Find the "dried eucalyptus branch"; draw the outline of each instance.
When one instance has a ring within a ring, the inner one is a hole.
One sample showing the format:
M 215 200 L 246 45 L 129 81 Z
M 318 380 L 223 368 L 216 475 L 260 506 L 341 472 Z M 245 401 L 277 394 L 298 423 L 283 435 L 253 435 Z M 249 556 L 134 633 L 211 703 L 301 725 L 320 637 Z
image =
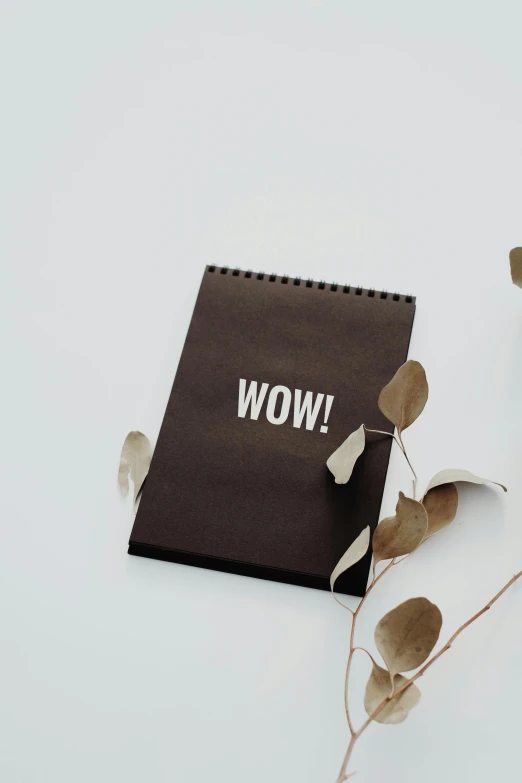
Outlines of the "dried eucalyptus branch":
M 377 577 L 374 576 L 372 581 L 366 591 L 353 615 L 350 639 L 350 646 L 345 678 L 345 709 L 348 724 L 352 735 L 355 733 L 350 715 L 348 697 L 350 671 L 354 653 L 356 649 L 354 640 L 356 623 L 357 618 L 367 597 L 378 582 L 396 562 L 392 560 Z
M 442 654 L 449 650 L 456 639 L 462 632 L 493 606 L 496 601 L 522 576 L 522 570 L 512 577 L 506 585 L 490 600 L 488 604 L 458 628 L 448 641 L 415 675 L 408 679 L 402 678 L 403 682 L 388 696 L 380 702 L 360 728 L 355 732 L 351 729 L 351 740 L 340 771 L 337 783 L 342 783 L 350 776 L 346 774 L 346 770 L 356 741 L 374 720 L 393 702 L 397 702 L 403 693 L 412 687 L 414 682 L 424 674 Z
M 420 502 L 415 499 L 417 476 L 404 446 L 402 432 L 418 418 L 428 400 L 428 386 L 424 370 L 418 362 L 407 361 L 381 393 L 378 402 L 379 408 L 397 429 L 397 434 L 371 429 L 362 425 L 332 454 L 327 463 L 337 483 L 348 483 L 356 462 L 365 449 L 365 431 L 392 436 L 404 456 L 414 477 L 412 499 L 400 492 L 394 516 L 383 519 L 376 528 L 372 541 L 373 559 L 372 579 L 364 595 L 352 615 L 349 650 L 345 678 L 344 697 L 350 740 L 337 781 L 342 783 L 350 776 L 347 771 L 355 743 L 372 722 L 399 723 L 406 719 L 410 710 L 419 702 L 421 695 L 415 682 L 449 648 L 461 632 L 488 610 L 522 574 L 516 574 L 488 604 L 459 628 L 442 648 L 428 660 L 438 640 L 442 623 L 442 616 L 439 608 L 423 597 L 409 599 L 387 613 L 378 623 L 375 630 L 375 643 L 386 667 L 380 667 L 368 650 L 364 650 L 372 661 L 372 671 L 366 687 L 364 704 L 368 717 L 359 729 L 354 728 L 349 705 L 349 682 L 354 653 L 359 648 L 355 643 L 356 622 L 369 594 L 386 573 L 413 553 L 424 541 L 451 523 L 455 517 L 458 505 L 457 480 L 481 485 L 488 481 L 467 471 L 452 469 L 439 472 L 430 482 Z M 365 555 L 370 545 L 370 530 L 368 526 L 354 541 L 332 572 L 330 583 L 333 595 L 343 607 L 349 609 L 333 594 L 336 579 Z M 383 561 L 389 561 L 377 576 L 376 566 Z M 403 672 L 419 669 L 411 678 L 404 677 Z

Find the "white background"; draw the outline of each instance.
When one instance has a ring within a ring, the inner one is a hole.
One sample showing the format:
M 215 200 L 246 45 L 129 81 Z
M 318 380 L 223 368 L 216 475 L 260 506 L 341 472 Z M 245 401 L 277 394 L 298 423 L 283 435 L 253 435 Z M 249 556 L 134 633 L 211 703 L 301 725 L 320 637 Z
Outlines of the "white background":
M 141 429 L 155 442 L 205 263 L 226 264 L 415 293 L 418 307 L 410 356 L 423 362 L 431 385 L 425 413 L 405 435 L 423 486 L 438 469 L 461 466 L 509 485 L 507 496 L 491 486 L 462 490 L 457 522 L 384 580 L 368 602 L 357 640 L 370 646 L 378 618 L 401 600 L 423 594 L 439 604 L 444 616 L 443 641 L 522 567 L 522 412 L 522 292 L 509 281 L 508 251 L 521 242 L 522 137 L 520 3 L 295 1 L 233 2 L 3 0 L 0 26 L 1 122 L 1 342 L 0 652 L 2 673 L 0 778 L 7 783 L 267 783 L 334 783 L 347 742 L 342 690 L 349 631 L 348 615 L 325 593 L 127 556 L 133 508 L 118 493 L 116 477 L 120 446 L 129 429 Z M 402 726 L 371 726 L 352 758 L 358 783 L 515 780 L 519 770 L 522 637 L 522 583 L 474 625 L 421 681 L 422 701 Z M 382 515 L 392 511 L 399 488 L 409 491 L 409 476 L 398 453 L 393 452 Z M 362 655 L 355 668 L 352 691 L 357 723 L 368 664 Z

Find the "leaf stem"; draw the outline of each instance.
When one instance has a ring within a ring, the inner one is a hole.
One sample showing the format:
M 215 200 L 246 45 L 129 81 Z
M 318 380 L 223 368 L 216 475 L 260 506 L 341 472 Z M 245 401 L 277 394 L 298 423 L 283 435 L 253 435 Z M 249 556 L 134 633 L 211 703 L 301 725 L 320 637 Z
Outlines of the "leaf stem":
M 375 429 L 371 429 L 363 425 L 365 430 L 366 431 L 371 433 L 382 434 L 392 437 L 395 442 L 404 456 L 411 471 L 413 475 L 413 499 L 415 499 L 417 480 L 418 480 L 417 475 L 408 457 L 402 438 L 401 433 L 397 430 L 397 436 L 393 433 L 388 432 Z
M 392 433 L 375 429 L 371 429 L 363 425 L 366 432 L 372 433 L 379 434 L 387 435 L 393 438 L 400 450 L 403 451 L 403 449 L 400 443 L 394 433 Z
M 335 599 L 339 605 L 345 609 L 352 614 L 352 617 L 354 615 L 354 611 L 348 606 L 338 599 L 334 592 L 332 590 L 332 594 Z
M 347 749 L 336 783 L 343 783 L 347 780 L 349 776 L 346 771 L 355 743 L 358 737 L 355 733 L 351 737 L 350 742 Z
M 408 457 L 402 438 L 401 432 L 398 429 L 398 439 L 399 439 L 402 451 L 407 462 L 413 475 L 413 498 L 415 501 L 417 480 L 417 475 Z
M 518 571 L 504 586 L 484 607 L 459 627 L 442 648 L 413 676 L 407 680 L 399 687 L 379 705 L 355 733 L 352 732 L 350 742 L 344 758 L 338 778 L 336 783 L 342 783 L 346 780 L 348 776 L 346 771 L 350 760 L 353 749 L 357 740 L 384 708 L 423 675 L 446 651 L 450 649 L 453 643 L 461 633 L 481 616 L 490 609 L 493 605 L 522 575 L 522 571 Z
M 352 623 L 350 637 L 350 643 L 349 654 L 347 663 L 345 676 L 344 697 L 346 716 L 350 732 L 353 737 L 356 733 L 351 718 L 349 706 L 348 692 L 349 690 L 349 681 L 352 661 L 355 650 L 358 649 L 355 645 L 355 630 L 357 617 L 366 599 L 375 586 L 388 570 L 395 564 L 395 560 L 391 560 L 389 563 L 378 576 L 375 576 L 375 572 L 372 580 L 364 595 L 353 613 Z
M 357 650 L 364 652 L 369 657 L 372 662 L 372 664 L 376 664 L 376 663 L 373 657 L 369 651 L 365 648 L 360 646 L 356 646 L 353 651 L 359 651 Z

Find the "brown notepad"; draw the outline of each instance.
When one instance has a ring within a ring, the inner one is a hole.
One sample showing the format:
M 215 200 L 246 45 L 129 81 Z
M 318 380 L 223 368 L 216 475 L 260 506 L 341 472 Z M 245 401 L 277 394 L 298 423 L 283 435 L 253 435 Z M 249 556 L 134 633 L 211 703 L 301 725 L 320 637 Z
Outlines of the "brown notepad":
M 362 423 L 391 432 L 392 427 L 376 407 L 379 392 L 406 359 L 415 309 L 414 297 L 345 286 L 208 266 L 205 271 L 130 540 L 128 553 L 328 590 L 330 574 L 340 557 L 366 524 L 376 528 L 391 447 L 391 437 L 367 434 L 367 445 L 347 485 L 336 485 L 325 464 L 330 454 Z M 336 581 L 336 590 L 360 596 L 365 591 L 370 563 L 370 554 Z

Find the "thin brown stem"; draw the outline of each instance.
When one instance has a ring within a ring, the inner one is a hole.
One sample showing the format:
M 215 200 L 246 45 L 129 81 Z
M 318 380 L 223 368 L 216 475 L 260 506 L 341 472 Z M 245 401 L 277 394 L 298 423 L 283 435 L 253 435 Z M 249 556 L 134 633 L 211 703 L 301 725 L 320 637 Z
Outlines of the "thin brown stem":
M 351 756 L 354 747 L 357 740 L 385 707 L 392 701 L 398 698 L 400 694 L 425 673 L 446 651 L 450 649 L 453 643 L 461 633 L 481 616 L 490 609 L 493 605 L 522 575 L 522 570 L 511 578 L 507 583 L 484 607 L 458 628 L 443 647 L 413 676 L 407 680 L 380 704 L 356 732 L 351 735 L 350 742 L 336 783 L 342 783 L 346 780 L 348 776 L 346 772 Z
M 522 575 L 522 570 L 512 577 L 509 581 L 489 602 L 489 603 L 458 628 L 441 650 L 435 655 L 410 679 L 408 683 L 403 685 L 398 693 L 406 688 L 410 684 L 423 675 L 426 670 L 445 652 L 450 649 L 453 643 L 461 633 L 481 616 L 487 612 L 493 605 Z
M 345 676 L 344 697 L 346 716 L 350 732 L 353 737 L 356 733 L 351 719 L 348 696 L 350 672 L 354 653 L 356 648 L 354 643 L 355 639 L 355 632 L 356 620 L 361 609 L 366 599 L 375 586 L 388 570 L 395 564 L 395 560 L 391 560 L 389 563 L 378 576 L 374 576 L 372 581 L 358 605 L 353 614 L 350 638 L 350 643 L 349 654 L 347 663 Z
M 402 434 L 398 431 L 396 437 L 394 433 L 373 429 L 368 428 L 364 424 L 365 431 L 372 433 L 387 435 L 393 438 L 393 439 L 403 454 L 411 471 L 413 475 L 413 499 L 415 499 L 417 479 L 416 473 L 410 461 L 405 448 L 401 435 Z
M 336 783 L 343 783 L 347 780 L 349 776 L 346 771 L 351 755 L 354 746 L 357 739 L 357 735 L 353 734 L 347 749 Z
M 351 737 L 354 737 L 356 733 L 351 718 L 349 706 L 349 681 L 351 666 L 353 655 L 353 649 L 350 642 L 350 649 L 347 663 L 345 676 L 344 695 L 345 711 L 349 729 Z M 352 631 L 355 623 L 355 614 L 352 623 Z
M 400 450 L 403 451 L 403 449 L 399 441 L 395 435 L 396 434 L 392 433 L 375 429 L 371 429 L 365 426 L 364 424 L 364 428 L 366 432 L 368 432 L 378 434 L 388 435 L 388 436 L 393 438 Z
M 365 648 L 360 646 L 356 646 L 353 651 L 361 651 L 365 653 L 369 657 L 373 664 L 375 664 L 376 663 L 373 657 L 369 651 Z
M 354 612 L 351 608 L 338 599 L 334 592 L 332 590 L 332 594 L 337 603 L 342 607 L 352 614 L 353 617 Z
M 417 479 L 417 475 L 410 461 L 405 448 L 400 431 L 398 431 L 398 437 L 401 447 L 402 451 L 407 462 L 413 475 L 413 499 L 415 499 L 416 491 Z

